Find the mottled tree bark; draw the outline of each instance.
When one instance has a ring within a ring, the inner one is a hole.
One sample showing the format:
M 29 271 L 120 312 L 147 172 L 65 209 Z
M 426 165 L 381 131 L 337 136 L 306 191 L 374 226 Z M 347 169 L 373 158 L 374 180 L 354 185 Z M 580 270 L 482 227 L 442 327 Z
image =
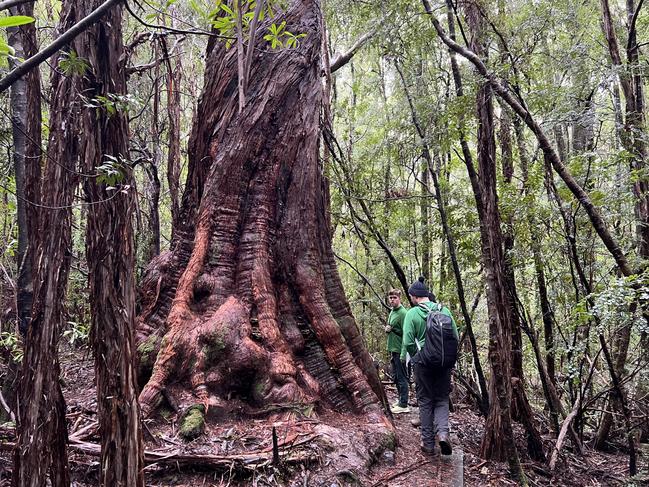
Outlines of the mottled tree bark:
M 41 140 L 41 92 L 39 71 L 33 71 L 18 80 L 11 86 L 10 99 L 12 129 L 14 178 L 16 191 L 16 217 L 18 240 L 16 255 L 16 267 L 18 271 L 15 288 L 15 296 L 18 330 L 25 339 L 30 319 L 33 297 L 33 272 L 35 251 L 37 242 L 37 207 L 40 172 Z M 36 29 L 33 23 L 7 29 L 8 43 L 15 50 L 13 60 L 29 57 L 37 51 Z M 11 360 L 0 384 L 0 390 L 12 411 L 16 410 L 20 365 Z M 33 2 L 11 7 L 10 14 L 33 16 Z M 4 409 L 0 414 L 4 418 Z M 6 331 L 14 331 L 7 327 Z
M 229 396 L 243 400 L 253 409 L 274 404 L 315 404 L 343 411 L 365 413 L 379 422 L 384 418 L 380 403 L 386 401 L 377 374 L 344 295 L 331 247 L 328 189 L 319 159 L 320 117 L 323 100 L 321 45 L 323 23 L 318 0 L 294 0 L 286 11 L 271 21 L 286 22 L 287 30 L 306 34 L 297 48 L 274 51 L 261 39 L 262 24 L 247 84 L 245 105 L 237 97 L 237 52 L 213 40 L 208 47 L 204 91 L 200 99 L 190 141 L 188 174 L 179 220 L 171 250 L 153 261 L 146 272 L 141 290 L 142 312 L 138 318 L 138 344 L 146 383 L 139 397 L 144 413 L 151 414 L 167 391 L 191 389 L 191 396 L 183 395 L 183 406 L 217 404 Z
M 92 316 L 91 341 L 94 349 L 99 429 L 101 438 L 100 483 L 104 486 L 144 486 L 142 439 L 136 386 L 134 341 L 135 301 L 134 237 L 131 218 L 134 204 L 133 176 L 128 153 L 128 129 L 127 112 L 118 104 L 113 114 L 103 106 L 96 108 L 85 106 L 82 115 L 82 158 L 87 173 L 96 173 L 100 165 L 110 161 L 121 174 L 121 180 L 113 184 L 99 178 L 86 178 L 83 187 L 89 205 L 86 232 L 86 253 L 89 270 L 90 301 Z M 110 10 L 103 21 L 89 29 L 82 37 L 82 50 L 78 53 L 90 64 L 84 79 L 84 95 L 92 100 L 101 97 L 118 99 L 126 93 L 125 69 L 120 63 L 123 55 L 122 34 L 122 6 Z M 88 12 L 97 7 L 100 0 L 78 0 L 82 10 Z

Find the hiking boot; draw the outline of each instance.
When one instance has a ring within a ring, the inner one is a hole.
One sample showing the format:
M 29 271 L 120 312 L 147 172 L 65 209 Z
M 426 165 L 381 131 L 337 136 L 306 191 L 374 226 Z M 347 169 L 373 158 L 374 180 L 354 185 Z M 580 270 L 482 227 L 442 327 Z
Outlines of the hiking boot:
M 419 427 L 421 424 L 420 418 L 418 416 L 414 418 L 410 420 L 410 422 L 413 427 Z
M 421 452 L 426 455 L 432 456 L 436 454 L 434 446 L 433 447 L 429 447 L 422 444 L 421 443 L 420 448 Z
M 396 406 L 392 406 L 391 408 L 391 412 L 394 414 L 408 413 L 410 412 L 410 408 L 408 406 L 404 407 L 401 406 L 397 404 Z
M 438 440 L 441 452 L 444 455 L 451 455 L 452 453 L 452 448 L 448 434 L 443 434 L 439 435 Z

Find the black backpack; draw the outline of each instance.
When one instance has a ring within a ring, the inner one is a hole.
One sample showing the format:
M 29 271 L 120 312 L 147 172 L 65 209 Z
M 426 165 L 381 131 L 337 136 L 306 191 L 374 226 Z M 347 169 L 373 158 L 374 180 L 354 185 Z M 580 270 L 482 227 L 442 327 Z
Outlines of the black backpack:
M 425 341 L 423 348 L 415 338 L 415 340 L 418 350 L 413 362 L 427 368 L 436 369 L 449 369 L 453 367 L 457 361 L 458 351 L 458 340 L 453 330 L 452 318 L 441 312 L 442 306 L 436 303 L 430 310 L 424 303 L 418 304 L 427 313 Z

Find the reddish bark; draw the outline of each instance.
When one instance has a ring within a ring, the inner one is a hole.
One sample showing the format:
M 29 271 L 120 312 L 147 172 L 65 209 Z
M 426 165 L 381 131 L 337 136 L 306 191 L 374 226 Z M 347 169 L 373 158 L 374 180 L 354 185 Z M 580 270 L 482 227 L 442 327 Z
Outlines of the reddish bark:
M 297 48 L 274 51 L 259 36 L 246 91 L 246 102 L 239 114 L 236 50 L 213 42 L 208 47 L 205 83 L 190 141 L 188 177 L 172 250 L 153 261 L 147 270 L 141 290 L 142 311 L 138 319 L 138 342 L 144 370 L 151 366 L 145 359 L 156 356 L 149 379 L 139 397 L 144 412 L 149 415 L 160 401 L 162 391 L 179 380 L 191 385 L 193 396 L 182 401 L 209 404 L 232 395 L 248 399 L 251 406 L 294 403 L 311 404 L 369 414 L 380 420 L 384 392 L 346 300 L 333 258 L 328 213 L 328 189 L 319 158 L 320 118 L 323 96 L 321 56 L 322 18 L 317 0 L 297 0 L 273 22 L 287 21 L 287 30 L 306 34 Z
M 510 310 L 510 324 L 512 339 L 512 360 L 511 364 L 512 388 L 512 418 L 521 423 L 525 427 L 528 441 L 528 450 L 531 458 L 541 461 L 545 460 L 542 441 L 524 387 L 522 331 L 522 322 L 515 276 L 514 264 L 512 258 L 515 241 L 513 216 L 509 214 L 504 217 L 503 241 L 504 249 L 503 271 L 508 305 Z M 511 139 L 511 117 L 507 107 L 502 107 L 500 125 L 501 160 L 504 184 L 511 185 L 514 172 L 512 144 Z

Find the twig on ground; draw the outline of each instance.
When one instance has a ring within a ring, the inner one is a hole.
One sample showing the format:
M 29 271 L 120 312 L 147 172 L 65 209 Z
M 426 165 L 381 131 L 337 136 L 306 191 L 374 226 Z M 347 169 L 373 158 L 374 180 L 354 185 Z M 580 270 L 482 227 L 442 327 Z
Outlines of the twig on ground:
M 424 465 L 430 464 L 431 463 L 430 459 L 422 462 L 418 461 L 412 464 L 405 469 L 399 471 L 386 477 L 380 479 L 370 487 L 377 487 L 382 484 L 389 481 L 394 479 Z
M 98 421 L 94 421 L 75 432 L 70 435 L 70 441 L 81 441 L 96 433 L 96 430 L 98 426 Z M 89 434 L 85 434 L 89 432 Z

